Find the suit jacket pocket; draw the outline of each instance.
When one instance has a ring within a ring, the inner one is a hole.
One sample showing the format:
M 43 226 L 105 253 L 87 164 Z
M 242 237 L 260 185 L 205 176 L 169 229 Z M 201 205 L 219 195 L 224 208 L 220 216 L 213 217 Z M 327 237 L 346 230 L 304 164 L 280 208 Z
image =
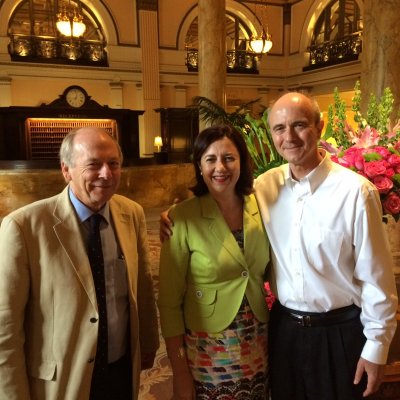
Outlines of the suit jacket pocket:
M 191 285 L 188 287 L 187 294 L 187 298 L 188 302 L 187 306 L 187 310 L 194 315 L 201 317 L 208 317 L 212 315 L 214 311 L 217 295 L 217 290 L 205 287 Z
M 40 360 L 36 362 L 34 361 L 28 363 L 28 375 L 35 378 L 46 380 L 54 380 L 56 375 L 56 369 L 57 365 L 55 361 L 45 360 Z

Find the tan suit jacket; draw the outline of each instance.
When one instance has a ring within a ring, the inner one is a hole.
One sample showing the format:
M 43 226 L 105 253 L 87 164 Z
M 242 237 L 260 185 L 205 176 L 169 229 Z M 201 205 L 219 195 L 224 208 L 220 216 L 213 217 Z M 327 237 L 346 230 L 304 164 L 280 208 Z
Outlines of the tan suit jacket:
M 98 318 L 95 290 L 85 246 L 81 236 L 79 222 L 68 196 L 68 187 L 63 192 L 51 198 L 39 201 L 13 212 L 2 221 L 0 235 L 0 399 L 14 400 L 89 400 L 90 387 L 96 349 L 98 325 L 90 321 L 92 317 Z M 130 341 L 133 365 L 133 400 L 137 398 L 139 386 L 140 362 L 140 352 L 154 352 L 158 346 L 157 322 L 152 283 L 149 266 L 146 225 L 142 206 L 122 196 L 114 195 L 110 202 L 110 208 L 118 240 L 126 261 L 129 287 Z

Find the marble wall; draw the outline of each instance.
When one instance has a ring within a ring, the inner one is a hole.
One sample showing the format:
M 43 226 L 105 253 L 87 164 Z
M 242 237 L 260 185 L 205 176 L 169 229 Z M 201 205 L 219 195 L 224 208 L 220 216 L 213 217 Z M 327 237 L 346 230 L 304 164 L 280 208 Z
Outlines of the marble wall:
M 194 174 L 192 164 L 170 164 L 168 165 L 160 165 L 129 167 L 123 168 L 120 187 L 118 193 L 126 196 L 138 202 L 144 207 L 159 207 L 171 205 L 176 197 L 183 198 L 189 197 L 190 193 L 187 188 L 191 185 Z M 61 171 L 57 169 L 49 169 L 27 170 L 12 169 L 8 170 L 0 170 L 0 219 L 12 211 L 31 202 L 57 194 L 65 187 L 65 183 Z

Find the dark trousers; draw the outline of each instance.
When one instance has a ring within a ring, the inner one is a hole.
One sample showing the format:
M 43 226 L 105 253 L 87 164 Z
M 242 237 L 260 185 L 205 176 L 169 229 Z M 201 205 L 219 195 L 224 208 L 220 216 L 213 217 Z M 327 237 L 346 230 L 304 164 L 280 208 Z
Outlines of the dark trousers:
M 363 399 L 362 394 L 366 387 L 366 376 L 357 387 L 353 384 L 357 363 L 366 340 L 359 317 L 335 325 L 308 327 L 302 326 L 283 312 L 278 303 L 273 306 L 270 317 L 269 330 L 270 382 L 272 400 L 354 400 Z
M 132 368 L 130 355 L 127 354 L 117 361 L 108 365 L 106 373 L 101 376 L 97 376 L 94 374 L 92 378 L 90 400 L 132 400 Z

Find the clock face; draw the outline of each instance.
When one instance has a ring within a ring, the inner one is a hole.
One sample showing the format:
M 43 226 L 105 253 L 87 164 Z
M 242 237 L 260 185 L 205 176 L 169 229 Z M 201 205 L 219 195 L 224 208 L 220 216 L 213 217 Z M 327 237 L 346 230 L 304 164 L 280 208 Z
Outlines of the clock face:
M 78 88 L 70 88 L 66 94 L 66 100 L 69 105 L 76 108 L 80 107 L 85 103 L 86 99 L 85 93 L 80 89 Z

